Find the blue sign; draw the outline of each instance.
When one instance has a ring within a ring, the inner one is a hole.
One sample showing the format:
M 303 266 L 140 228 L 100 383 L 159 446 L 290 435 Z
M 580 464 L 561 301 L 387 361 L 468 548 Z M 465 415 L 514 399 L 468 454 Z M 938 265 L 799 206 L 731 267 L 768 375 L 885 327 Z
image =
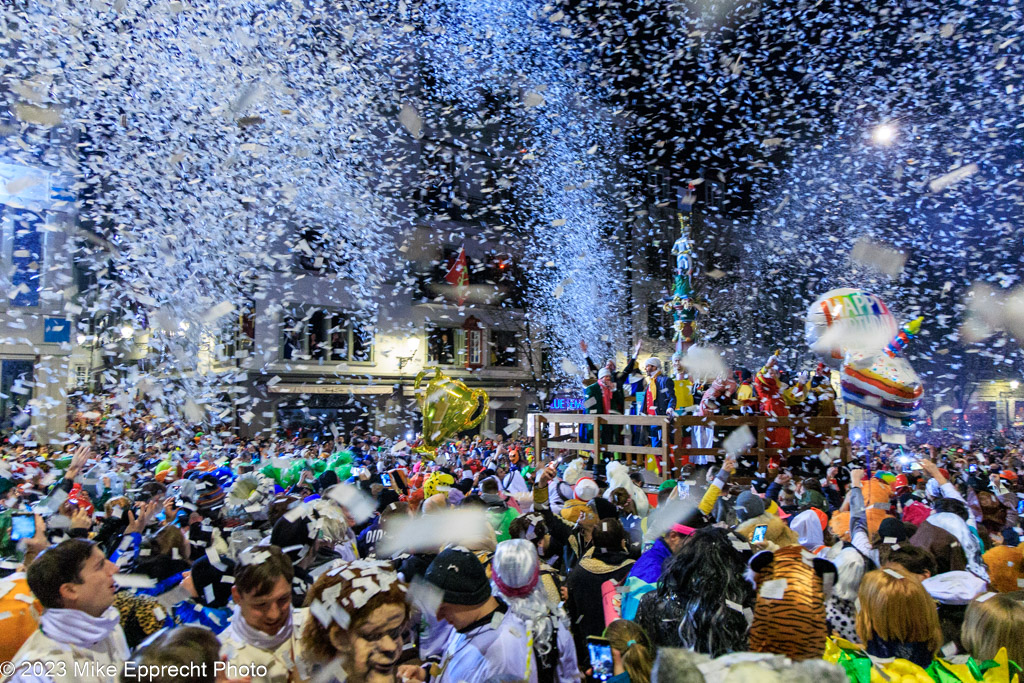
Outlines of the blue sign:
M 548 412 L 583 412 L 584 404 L 583 398 L 569 394 L 556 394 L 549 403 Z
M 70 342 L 70 334 L 71 328 L 70 321 L 65 318 L 56 318 L 46 317 L 44 320 L 44 343 L 66 343 Z

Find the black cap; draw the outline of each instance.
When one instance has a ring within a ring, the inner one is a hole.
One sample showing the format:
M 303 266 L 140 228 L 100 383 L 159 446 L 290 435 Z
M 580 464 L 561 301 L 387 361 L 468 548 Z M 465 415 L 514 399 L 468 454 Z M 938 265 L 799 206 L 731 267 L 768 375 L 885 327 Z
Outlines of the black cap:
M 305 555 L 313 543 L 310 534 L 309 518 L 301 517 L 293 521 L 289 521 L 286 515 L 277 520 L 271 532 L 270 544 L 279 546 L 285 554 L 289 556 L 294 563 L 300 561 Z
M 221 556 L 219 562 L 223 569 L 214 566 L 206 555 L 193 562 L 191 570 L 191 577 L 200 602 L 209 607 L 217 608 L 226 606 L 231 598 L 231 590 L 233 583 L 222 579 L 226 576 L 233 576 L 235 566 L 233 561 L 229 558 Z
M 481 605 L 491 596 L 491 587 L 483 565 L 475 555 L 467 550 L 452 548 L 448 548 L 441 552 L 430 564 L 425 575 L 427 581 L 443 591 L 443 602 L 458 605 Z
M 897 543 L 903 542 L 910 538 L 910 534 L 906 526 L 900 521 L 892 517 L 886 517 L 880 524 L 878 528 L 878 534 L 882 539 L 891 538 L 895 539 Z

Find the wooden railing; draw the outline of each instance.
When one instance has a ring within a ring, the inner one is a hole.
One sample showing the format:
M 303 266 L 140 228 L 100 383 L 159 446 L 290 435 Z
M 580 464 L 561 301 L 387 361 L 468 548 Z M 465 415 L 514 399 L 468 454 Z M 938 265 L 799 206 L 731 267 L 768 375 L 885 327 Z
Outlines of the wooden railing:
M 532 413 L 527 418 L 534 421 L 534 457 L 538 462 L 545 450 L 566 450 L 596 453 L 598 458 L 607 453 L 621 453 L 624 461 L 631 465 L 645 466 L 648 454 L 656 456 L 665 477 L 678 477 L 680 468 L 688 463 L 691 455 L 724 457 L 723 440 L 734 428 L 746 426 L 752 430 L 755 441 L 750 448 L 734 455 L 742 459 L 757 459 L 759 473 L 766 473 L 769 459 L 778 454 L 789 458 L 815 456 L 825 449 L 838 448 L 843 462 L 850 460 L 850 445 L 847 421 L 837 417 L 772 417 L 761 415 L 723 416 L 679 416 L 604 415 L 571 413 Z M 632 444 L 632 429 L 625 430 L 623 445 L 602 443 L 600 427 L 604 425 L 635 427 L 660 427 L 662 431 L 661 445 L 657 447 Z M 714 448 L 692 448 L 683 443 L 691 426 L 710 427 L 715 429 Z M 768 430 L 775 427 L 791 429 L 791 447 L 784 449 L 768 447 Z M 590 425 L 591 439 L 579 441 L 580 425 Z M 568 426 L 568 433 L 563 433 L 564 426 Z

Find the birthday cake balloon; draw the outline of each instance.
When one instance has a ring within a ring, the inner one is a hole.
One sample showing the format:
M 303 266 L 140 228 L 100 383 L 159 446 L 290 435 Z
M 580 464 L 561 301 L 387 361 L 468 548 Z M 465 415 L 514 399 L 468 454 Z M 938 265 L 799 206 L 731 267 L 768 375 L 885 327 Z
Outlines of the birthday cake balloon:
M 904 326 L 886 348 L 875 353 L 866 353 L 862 351 L 849 351 L 841 369 L 841 389 L 843 400 L 878 413 L 905 421 L 911 421 L 920 405 L 924 389 L 920 378 L 905 358 L 900 354 L 908 342 L 919 332 L 922 318 L 918 318 Z

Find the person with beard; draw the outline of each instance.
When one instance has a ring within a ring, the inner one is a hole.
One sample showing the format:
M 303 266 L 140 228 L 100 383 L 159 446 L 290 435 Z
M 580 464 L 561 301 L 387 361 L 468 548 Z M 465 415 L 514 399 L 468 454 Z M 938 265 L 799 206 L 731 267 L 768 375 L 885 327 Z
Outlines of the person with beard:
M 81 539 L 70 539 L 43 551 L 28 568 L 27 583 L 45 610 L 40 618 L 40 628 L 20 648 L 14 658 L 15 674 L 7 680 L 18 683 L 111 682 L 111 678 L 99 674 L 98 668 L 114 665 L 119 670 L 130 654 L 118 612 L 113 606 L 116 590 L 114 579 L 117 568 L 93 542 Z M 84 673 L 75 670 L 75 662 L 87 662 L 94 666 Z M 43 675 L 33 675 L 33 670 L 41 671 Z

